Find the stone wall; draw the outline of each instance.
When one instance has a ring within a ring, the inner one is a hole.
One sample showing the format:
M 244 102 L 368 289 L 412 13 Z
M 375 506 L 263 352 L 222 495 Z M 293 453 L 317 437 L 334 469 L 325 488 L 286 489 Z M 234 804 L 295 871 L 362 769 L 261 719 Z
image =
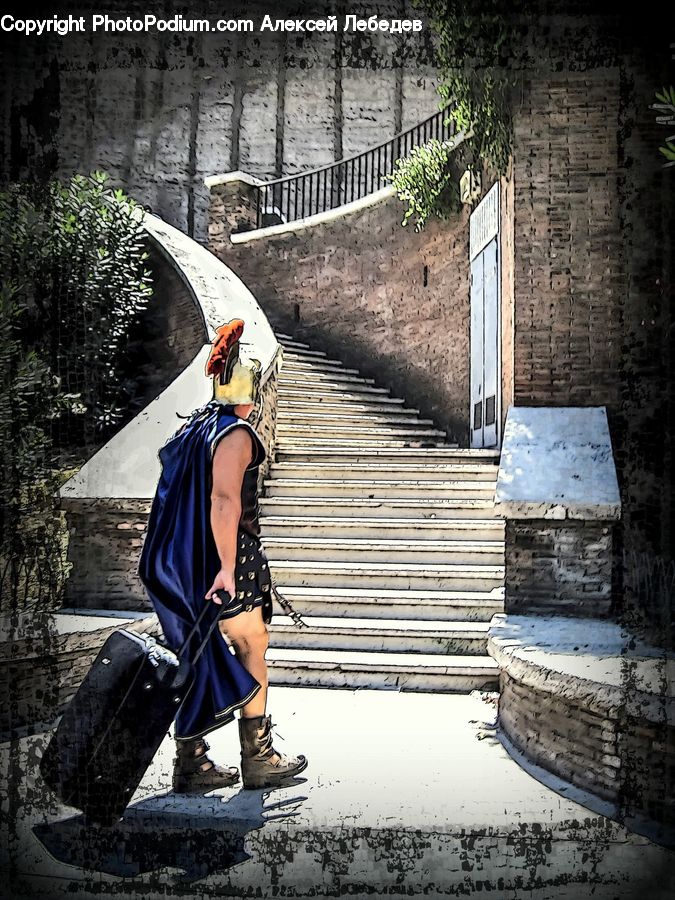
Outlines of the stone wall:
M 400 226 L 405 206 L 387 189 L 349 212 L 330 215 L 320 222 L 248 238 L 244 243 L 232 243 L 223 224 L 223 204 L 220 185 L 213 185 L 209 229 L 211 250 L 237 273 L 258 298 L 271 321 L 370 376 L 447 429 L 453 438 L 466 447 L 468 436 L 469 378 L 469 279 L 467 210 L 447 221 L 432 220 L 421 233 Z
M 657 822 L 675 824 L 675 806 L 665 787 L 675 783 L 675 728 L 664 723 L 647 722 L 632 716 L 612 716 L 521 683 L 502 671 L 500 678 L 499 723 L 510 742 L 532 762 L 585 790 L 616 805 L 622 816 L 643 815 Z
M 182 371 L 192 360 L 198 347 L 209 339 L 203 316 L 191 292 L 174 266 L 170 264 L 155 242 L 151 240 L 146 243 L 149 255 L 148 266 L 152 274 L 153 295 L 137 326 L 130 332 L 127 350 L 127 367 L 133 383 L 133 396 L 125 411 L 125 417 L 129 419 L 143 408 L 171 383 L 176 373 Z
M 57 172 L 60 176 L 100 169 L 109 173 L 113 181 L 164 219 L 204 242 L 208 196 L 203 185 L 203 176 L 241 169 L 266 179 L 311 169 L 361 151 L 436 112 L 438 105 L 430 34 L 344 33 L 341 28 L 334 33 L 94 33 L 20 40 L 9 34 L 1 74 L 11 101 L 3 105 L 0 131 L 4 146 L 2 176 L 23 177 L 27 169 Z M 216 21 L 220 18 L 252 18 L 258 27 L 264 15 L 283 14 L 262 0 L 224 5 L 216 0 L 202 0 L 190 13 Z M 111 17 L 142 17 L 150 10 L 138 0 L 114 0 L 104 7 Z M 412 11 L 408 0 L 383 0 L 371 11 L 392 19 Z M 167 18 L 176 13 L 188 15 L 186 5 L 168 0 L 154 13 Z M 329 16 L 338 11 L 330 0 L 313 4 L 311 16 Z M 74 15 L 91 15 L 91 5 L 74 3 L 67 11 Z
M 507 520 L 505 532 L 505 608 L 507 612 L 524 613 L 563 614 L 599 617 L 609 614 L 612 605 L 613 545 L 611 523 L 574 520 L 559 522 L 548 520 Z
M 136 573 L 151 504 L 149 500 L 117 499 L 79 499 L 61 500 L 68 520 L 69 545 L 68 556 L 72 569 L 66 587 L 65 602 L 68 606 L 92 609 L 128 610 L 148 610 L 152 608 L 144 586 Z
M 488 634 L 488 653 L 500 664 L 499 728 L 508 741 L 506 749 L 514 749 L 529 762 L 613 805 L 605 814 L 623 821 L 639 832 L 646 822 L 675 825 L 675 805 L 672 790 L 675 780 L 675 701 L 672 678 L 674 658 L 613 622 L 566 617 L 501 614 L 493 617 Z M 593 798 L 586 794 L 579 802 L 595 809 Z M 533 773 L 544 781 L 540 772 Z

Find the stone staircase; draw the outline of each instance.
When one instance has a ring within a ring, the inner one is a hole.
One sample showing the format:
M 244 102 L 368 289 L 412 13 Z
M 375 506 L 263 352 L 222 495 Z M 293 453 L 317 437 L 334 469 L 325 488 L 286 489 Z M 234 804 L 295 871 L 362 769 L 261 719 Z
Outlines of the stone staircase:
M 498 451 L 460 449 L 446 441 L 446 434 L 366 377 L 287 335 L 276 335 L 284 348 L 284 363 L 279 377 L 277 453 L 260 502 L 262 536 L 276 583 L 311 627 L 299 631 L 279 607 L 270 626 L 269 677 L 274 684 L 455 692 L 497 687 L 498 668 L 486 652 L 487 625 L 493 614 L 503 610 L 504 556 L 504 526 L 493 510 Z

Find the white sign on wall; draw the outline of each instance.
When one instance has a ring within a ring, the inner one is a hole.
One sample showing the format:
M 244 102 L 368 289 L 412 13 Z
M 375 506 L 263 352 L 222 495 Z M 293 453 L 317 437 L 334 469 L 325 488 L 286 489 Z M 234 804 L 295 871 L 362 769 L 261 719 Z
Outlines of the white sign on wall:
M 474 259 L 489 243 L 499 233 L 499 181 L 491 188 L 472 213 L 470 219 L 470 260 Z

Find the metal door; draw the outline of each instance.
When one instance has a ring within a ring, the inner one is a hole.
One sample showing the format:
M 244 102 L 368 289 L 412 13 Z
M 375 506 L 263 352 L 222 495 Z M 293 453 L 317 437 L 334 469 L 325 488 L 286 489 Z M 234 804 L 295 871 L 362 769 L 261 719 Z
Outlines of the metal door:
M 471 365 L 471 420 L 470 424 L 471 436 L 470 447 L 476 448 L 497 446 L 499 441 L 500 396 L 499 300 L 498 253 L 498 239 L 496 235 L 471 261 L 471 323 L 470 343 Z

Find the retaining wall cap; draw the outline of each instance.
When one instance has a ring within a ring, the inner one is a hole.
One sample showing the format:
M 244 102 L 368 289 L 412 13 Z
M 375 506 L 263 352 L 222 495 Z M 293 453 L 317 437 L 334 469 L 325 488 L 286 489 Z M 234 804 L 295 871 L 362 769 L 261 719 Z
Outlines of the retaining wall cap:
M 241 347 L 242 358 L 257 358 L 261 362 L 263 383 L 276 369 L 280 347 L 269 323 L 253 295 L 238 277 L 210 251 L 158 217 L 146 213 L 143 220 L 148 235 L 183 281 L 203 318 L 205 344 L 196 348 L 193 360 L 162 393 L 116 434 L 61 487 L 59 493 L 63 499 L 151 499 L 154 495 L 160 472 L 158 453 L 165 442 L 182 424 L 179 416 L 186 416 L 212 398 L 212 381 L 203 374 L 217 327 L 233 318 L 242 318 L 246 325 Z
M 256 177 L 242 171 L 238 170 L 227 173 L 208 176 L 203 179 L 204 186 L 209 189 L 223 184 L 239 182 L 253 187 L 257 187 L 265 183 Z
M 530 687 L 552 693 L 575 704 L 614 718 L 623 713 L 654 722 L 675 724 L 675 656 L 643 641 L 616 623 L 603 620 L 557 616 L 525 616 L 498 614 L 492 618 L 488 635 L 488 652 L 511 678 Z
M 605 407 L 512 407 L 508 410 L 495 495 L 495 513 L 513 519 L 545 519 L 618 520 L 621 513 L 621 502 Z
M 286 223 L 282 223 L 248 231 L 234 233 L 230 235 L 230 239 L 233 244 L 240 244 L 249 243 L 266 238 L 296 233 L 303 230 L 344 218 L 381 203 L 395 196 L 395 189 L 391 187 L 385 187 L 362 198 L 329 210 Z

